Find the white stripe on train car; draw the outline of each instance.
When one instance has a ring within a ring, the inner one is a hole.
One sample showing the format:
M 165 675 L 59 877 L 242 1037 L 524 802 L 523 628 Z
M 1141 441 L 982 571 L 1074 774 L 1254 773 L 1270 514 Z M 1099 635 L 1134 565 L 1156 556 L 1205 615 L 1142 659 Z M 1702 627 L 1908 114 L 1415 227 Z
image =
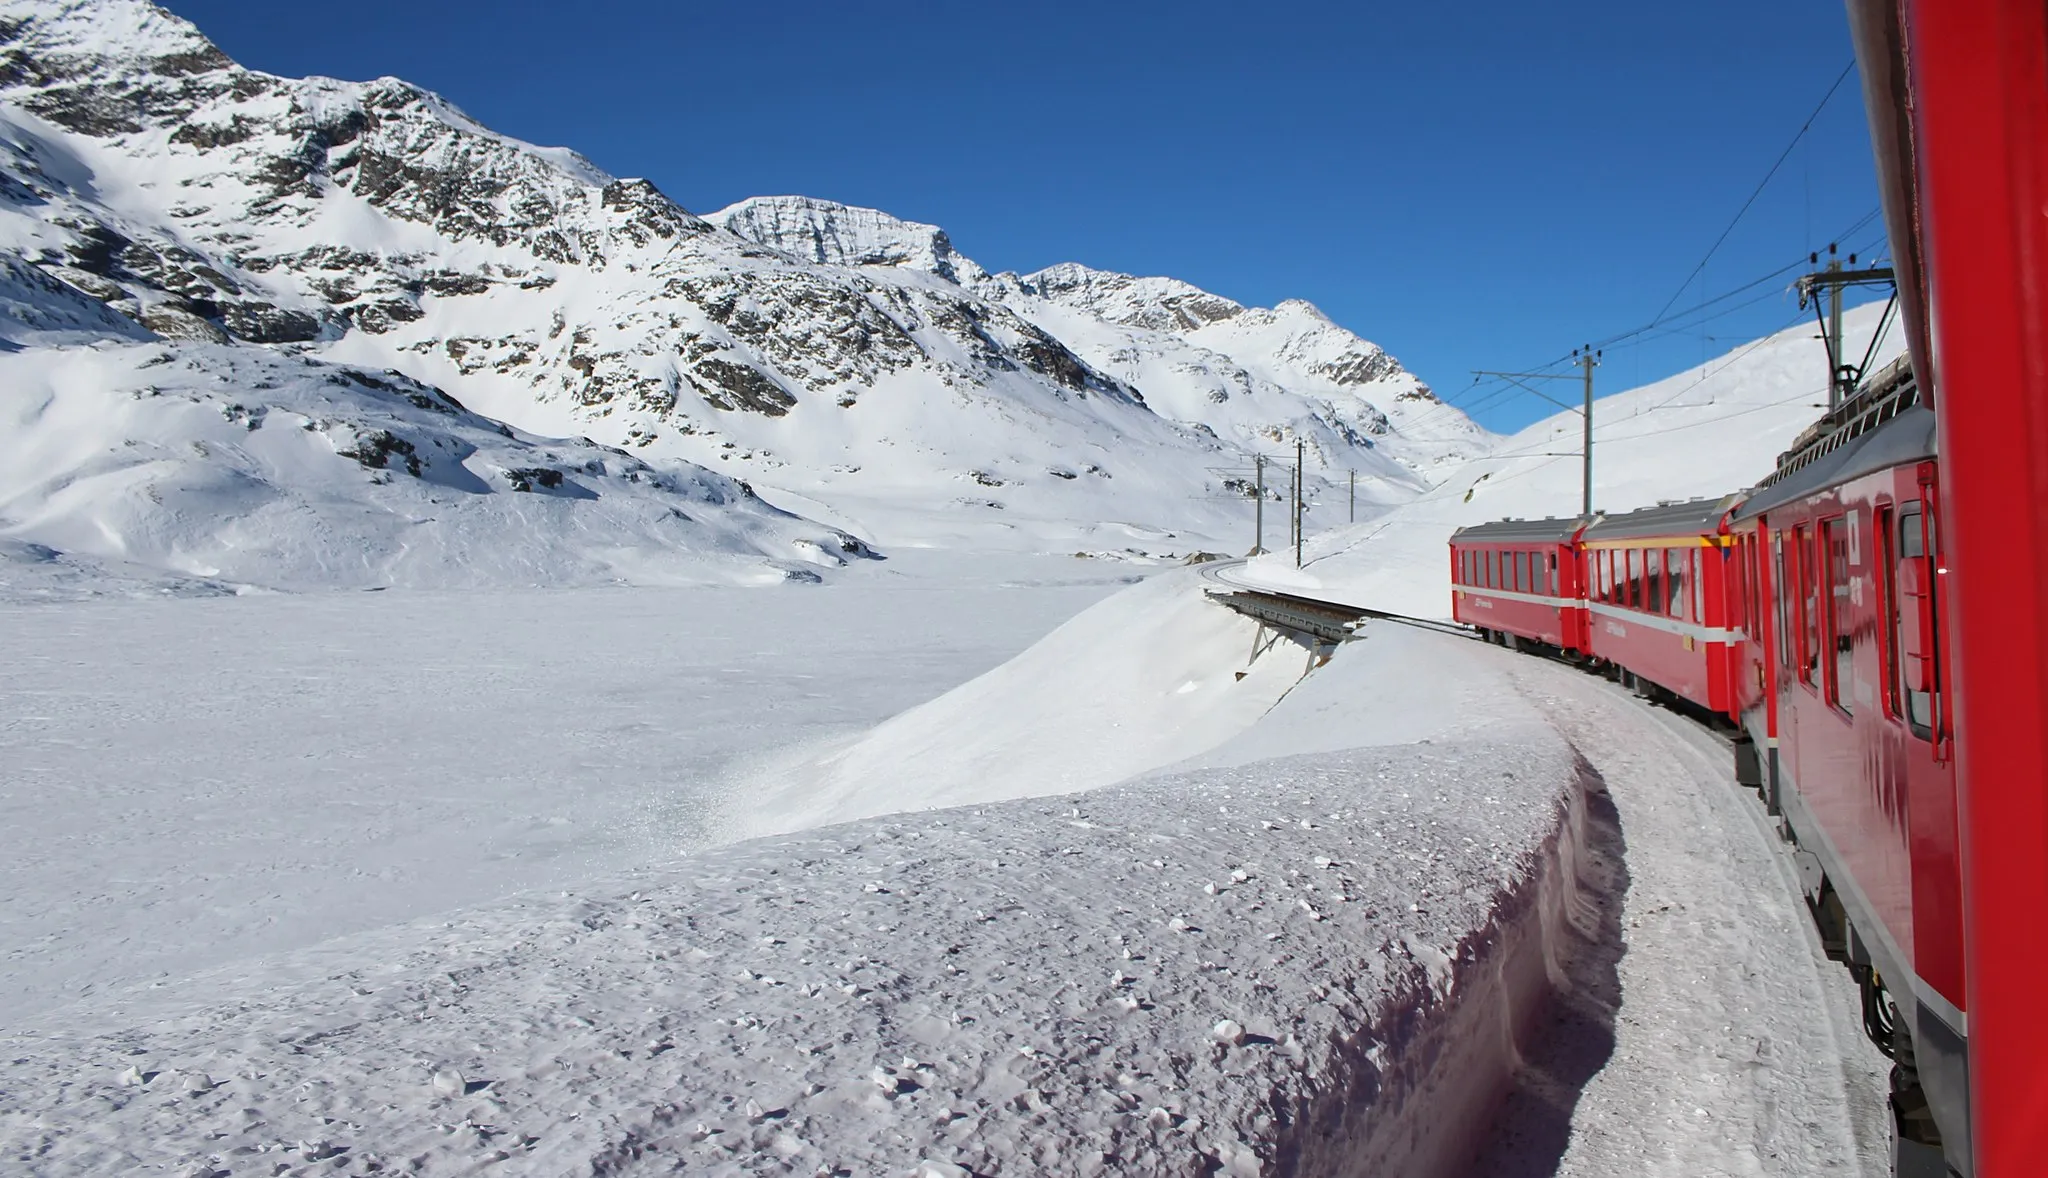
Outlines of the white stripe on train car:
M 1456 592 L 1465 597 L 1488 597 L 1542 605 L 1557 608 L 1578 608 L 1584 605 L 1584 600 L 1524 593 L 1504 590 L 1464 586 L 1453 586 Z
M 1454 586 L 1455 592 L 1468 599 L 1495 598 L 1556 608 L 1581 608 L 1625 624 L 1634 624 L 1703 642 L 1724 643 L 1743 641 L 1746 636 L 1741 629 L 1708 627 L 1676 619 L 1580 598 L 1568 598 L 1476 587 Z
M 1590 612 L 1626 624 L 1633 624 L 1709 643 L 1727 643 L 1741 640 L 1742 632 L 1736 629 L 1707 627 L 1659 615 L 1651 614 L 1599 602 L 1584 603 Z

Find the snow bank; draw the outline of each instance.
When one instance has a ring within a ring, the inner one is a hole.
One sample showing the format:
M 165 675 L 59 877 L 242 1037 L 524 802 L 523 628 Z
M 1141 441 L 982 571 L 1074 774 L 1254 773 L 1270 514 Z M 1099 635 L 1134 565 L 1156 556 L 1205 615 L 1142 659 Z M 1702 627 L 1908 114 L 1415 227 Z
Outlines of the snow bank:
M 711 851 L 615 883 L 368 933 L 156 989 L 112 990 L 8 1031 L 0 1045 L 0 1160 L 56 1176 L 148 1167 L 237 1172 L 329 1160 L 348 1171 L 395 1165 L 439 1175 L 499 1162 L 511 1172 L 907 1173 L 924 1161 L 983 1174 L 1374 1173 L 1441 1174 L 1477 1143 L 1469 1127 L 1495 1096 L 1545 980 L 1555 917 L 1568 897 L 1582 771 L 1573 750 L 1513 693 L 1500 653 L 1442 636 L 1388 633 L 1345 648 L 1361 677 L 1414 681 L 1421 667 L 1490 684 L 1489 705 L 1441 723 L 1440 739 L 1203 768 L 1054 800 L 1030 799 L 859 822 Z
M 1205 601 L 1190 570 L 1158 575 L 1086 610 L 1007 663 L 928 703 L 902 713 L 848 743 L 801 750 L 760 767 L 735 789 L 738 807 L 730 822 L 747 833 L 785 831 L 893 812 L 1064 793 L 1101 786 L 1181 760 L 1253 726 L 1309 669 L 1307 649 L 1284 640 L 1256 661 L 1251 660 L 1258 624 Z

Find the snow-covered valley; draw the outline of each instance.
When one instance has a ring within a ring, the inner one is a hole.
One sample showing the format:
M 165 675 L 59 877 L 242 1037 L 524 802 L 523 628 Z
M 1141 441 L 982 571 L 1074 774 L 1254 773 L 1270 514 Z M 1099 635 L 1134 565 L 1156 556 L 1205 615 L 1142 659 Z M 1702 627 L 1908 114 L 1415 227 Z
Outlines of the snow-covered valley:
M 735 588 L 276 595 L 206 600 L 83 602 L 0 610 L 9 673 L 0 685 L 0 930 L 0 1006 L 11 1021 L 111 987 L 162 982 L 248 956 L 303 947 L 339 935 L 659 862 L 722 839 L 720 803 L 758 755 L 859 732 L 1000 663 L 1118 584 L 1108 570 L 1070 561 L 1019 561 L 951 577 L 878 566 L 852 584 L 757 591 Z

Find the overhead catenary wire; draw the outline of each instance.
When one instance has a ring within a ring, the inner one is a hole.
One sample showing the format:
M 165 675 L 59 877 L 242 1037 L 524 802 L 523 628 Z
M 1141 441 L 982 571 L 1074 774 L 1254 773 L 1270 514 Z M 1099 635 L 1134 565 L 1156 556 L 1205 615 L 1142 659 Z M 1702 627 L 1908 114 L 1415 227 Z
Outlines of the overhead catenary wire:
M 1806 265 L 1809 260 L 1803 256 L 1769 272 L 1673 313 L 1668 305 L 1659 315 L 1640 325 L 1593 342 L 1594 349 L 1619 350 L 1649 342 L 1664 335 L 1690 330 L 1710 321 L 1724 317 L 1721 313 L 1671 326 L 1686 317 L 1788 275 Z M 1461 394 L 1441 397 L 1442 404 L 1407 422 L 1408 428 L 1437 422 L 1452 410 L 1461 410 L 1468 415 L 1519 391 L 1511 383 L 1477 380 Z M 1836 235 L 1836 240 L 1846 240 L 1877 220 L 1882 209 L 1873 206 Z M 1539 372 L 1564 364 L 1571 356 L 1567 354 L 1528 369 Z M 1773 291 L 1725 310 L 1729 313 L 1763 302 Z M 1886 239 L 1882 226 L 1868 245 L 1854 252 L 1866 252 Z M 1789 323 L 1767 334 L 1775 334 L 1793 325 Z
M 1807 133 L 1843 83 L 1854 72 L 1855 62 L 1852 58 L 1835 80 L 1725 228 L 1659 311 L 1660 318 L 1700 273 L 1738 225 Z

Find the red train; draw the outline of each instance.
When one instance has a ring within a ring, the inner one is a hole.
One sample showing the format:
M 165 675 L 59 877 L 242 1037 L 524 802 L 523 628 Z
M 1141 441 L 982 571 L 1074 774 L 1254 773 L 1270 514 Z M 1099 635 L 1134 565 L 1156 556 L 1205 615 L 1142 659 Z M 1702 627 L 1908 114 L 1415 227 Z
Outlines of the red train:
M 1797 442 L 1763 483 L 1741 495 L 1588 518 L 1499 522 L 1462 530 L 1451 540 L 1454 616 L 1502 642 L 1556 652 L 1725 721 L 1736 734 L 1737 772 L 1783 820 L 1827 948 L 1861 983 L 1866 1030 L 1893 1059 L 1896 1174 L 2004 1178 L 2048 1174 L 2048 1024 L 2041 993 L 2048 971 L 2048 216 L 2048 7 L 2032 0 L 1848 0 L 1910 354 L 1862 383 Z

